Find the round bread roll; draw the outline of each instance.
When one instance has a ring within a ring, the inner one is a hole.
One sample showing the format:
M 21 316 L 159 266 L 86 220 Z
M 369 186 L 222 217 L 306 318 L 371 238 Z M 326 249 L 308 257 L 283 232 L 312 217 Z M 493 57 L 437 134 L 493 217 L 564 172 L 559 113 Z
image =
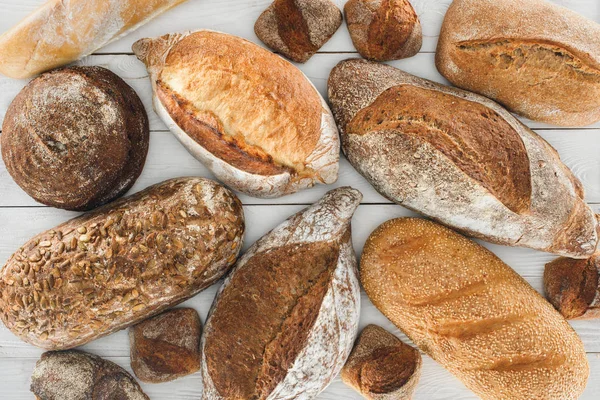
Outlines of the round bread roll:
M 69 67 L 44 74 L 33 80 L 18 94 L 9 107 L 3 123 L 3 132 L 1 140 L 3 160 L 9 173 L 20 187 L 38 202 L 58 208 L 77 211 L 90 210 L 123 195 L 134 183 L 142 171 L 148 150 L 149 138 L 149 123 L 143 104 L 133 89 L 111 71 L 100 67 Z

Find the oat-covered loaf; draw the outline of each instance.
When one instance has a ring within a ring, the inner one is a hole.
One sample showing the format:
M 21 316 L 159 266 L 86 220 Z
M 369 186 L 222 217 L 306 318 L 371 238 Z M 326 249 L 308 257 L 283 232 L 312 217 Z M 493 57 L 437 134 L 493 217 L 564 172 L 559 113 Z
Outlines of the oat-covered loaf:
M 131 353 L 131 367 L 138 379 L 144 382 L 157 383 L 170 381 L 194 373 L 200 369 L 200 341 L 202 326 L 200 318 L 196 310 L 189 308 L 177 308 L 163 313 L 137 324 L 129 329 L 129 334 Z
M 133 89 L 107 68 L 86 66 L 63 68 L 46 73 L 33 80 L 18 94 L 9 107 L 2 126 L 1 145 L 2 156 L 8 171 L 18 185 L 38 202 L 55 207 L 70 210 L 90 210 L 111 201 L 128 191 L 142 172 L 149 146 L 149 123 L 143 104 Z
M 38 347 L 54 350 L 73 348 L 134 324 L 188 299 L 220 278 L 234 263 L 241 248 L 244 231 L 244 219 L 241 203 L 230 191 L 213 181 L 201 178 L 178 178 L 153 186 L 135 195 L 69 221 L 34 237 L 10 257 L 0 274 L 0 316 L 6 327 L 23 340 Z
M 436 65 L 441 74 L 456 86 L 479 93 L 497 101 L 513 111 L 530 119 L 565 126 L 588 125 L 600 120 L 600 24 L 548 0 L 454 0 L 447 11 L 440 34 L 436 56 Z
M 139 385 L 131 375 L 118 365 L 94 355 L 79 351 L 70 350 L 62 352 L 47 352 L 41 355 L 41 359 L 37 362 L 31 378 L 31 390 L 38 400 L 149 400 L 148 396 L 143 392 Z
M 165 35 L 154 39 L 142 39 L 134 44 L 133 51 L 147 66 L 154 91 L 154 108 L 169 128 L 190 153 L 203 163 L 223 182 L 234 189 L 256 197 L 277 197 L 311 187 L 317 183 L 330 184 L 337 180 L 339 165 L 339 136 L 329 107 L 305 75 L 289 62 L 257 45 L 239 37 L 212 31 L 203 30 L 195 32 Z
M 312 399 L 328 386 L 342 368 L 350 352 L 357 332 L 360 307 L 360 290 L 351 235 L 351 219 L 362 198 L 361 192 L 347 187 L 333 190 L 312 206 L 292 216 L 255 243 L 240 259 L 215 298 L 204 331 L 201 344 L 203 384 L 203 400 L 240 399 Z
M 329 79 L 329 98 L 341 132 L 343 150 L 351 163 L 380 193 L 391 200 L 472 236 L 503 245 L 527 247 L 576 258 L 587 258 L 593 254 L 598 244 L 599 224 L 592 210 L 585 202 L 582 184 L 560 159 L 555 149 L 496 103 L 482 96 L 419 78 L 387 65 L 355 59 L 343 61 L 333 69 Z

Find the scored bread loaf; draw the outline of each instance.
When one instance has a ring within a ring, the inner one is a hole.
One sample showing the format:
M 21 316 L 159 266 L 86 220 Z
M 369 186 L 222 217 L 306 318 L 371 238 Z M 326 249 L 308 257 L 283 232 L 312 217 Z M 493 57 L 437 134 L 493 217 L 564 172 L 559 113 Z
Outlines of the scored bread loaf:
M 600 318 L 600 255 L 596 254 L 589 259 L 579 260 L 561 257 L 547 264 L 544 273 L 544 285 L 547 298 L 566 319 L 587 319 Z
M 497 104 L 481 96 L 419 78 L 389 66 L 361 60 L 346 60 L 334 68 L 329 79 L 329 97 L 341 132 L 343 149 L 350 162 L 380 193 L 391 200 L 468 234 L 498 244 L 527 247 L 576 258 L 585 258 L 594 254 L 598 241 L 598 220 L 585 202 L 582 184 L 562 162 L 557 153 L 550 145 Z
M 219 279 L 234 263 L 240 250 L 244 231 L 244 218 L 241 204 L 234 194 L 215 182 L 201 178 L 178 178 L 153 186 L 139 193 L 69 221 L 34 237 L 10 257 L 0 274 L 0 317 L 7 328 L 27 343 L 50 350 L 60 350 L 76 347 L 144 320 L 193 296 Z
M 186 0 L 123 0 L 117 1 L 95 0 L 49 0 L 38 9 L 10 30 L 0 36 L 0 73 L 13 78 L 27 78 L 48 70 L 70 63 L 90 54 L 107 44 L 129 33 L 165 11 L 185 1 Z
M 456 86 L 482 94 L 499 102 L 510 110 L 533 120 L 565 126 L 587 125 L 600 120 L 600 25 L 568 9 L 544 0 L 454 0 L 447 11 L 441 30 L 436 56 L 436 65 L 440 73 Z
M 412 340 L 418 347 L 451 372 L 483 400 L 530 399 L 561 400 L 578 399 L 585 387 L 590 372 L 583 343 L 564 318 L 523 279 L 487 249 L 447 228 L 430 221 L 412 218 L 402 218 L 386 222 L 374 231 L 366 242 L 360 265 L 361 281 L 367 294 L 375 306 Z
M 154 91 L 154 109 L 188 151 L 210 169 L 218 179 L 235 190 L 257 197 L 277 197 L 310 187 L 317 183 L 330 184 L 337 180 L 339 165 L 339 138 L 336 126 L 328 106 L 306 76 L 297 68 L 282 58 L 242 38 L 218 32 L 203 30 L 195 32 L 165 35 L 154 39 L 142 39 L 134 44 L 133 51 L 147 66 Z
M 360 301 L 360 291 L 351 236 L 351 219 L 362 198 L 359 191 L 349 188 L 339 188 L 328 193 L 314 205 L 294 215 L 256 242 L 241 258 L 219 291 L 213 303 L 204 331 L 201 343 L 204 400 L 231 399 L 312 399 L 329 384 L 342 368 L 351 350 L 358 328 Z

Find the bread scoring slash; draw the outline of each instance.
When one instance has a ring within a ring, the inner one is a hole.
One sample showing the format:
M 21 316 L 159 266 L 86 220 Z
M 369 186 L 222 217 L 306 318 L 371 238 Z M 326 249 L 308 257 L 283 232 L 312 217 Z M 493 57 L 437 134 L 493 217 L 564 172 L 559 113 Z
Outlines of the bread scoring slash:
M 339 165 L 339 135 L 329 107 L 305 75 L 293 65 L 282 58 L 242 38 L 214 31 L 203 30 L 180 34 L 170 34 L 154 39 L 143 39 L 133 44 L 133 52 L 147 65 L 154 92 L 154 109 L 188 151 L 214 173 L 218 179 L 234 189 L 252 196 L 272 198 L 290 194 L 312 186 L 317 183 L 330 184 L 337 180 Z
M 211 309 L 201 342 L 204 400 L 231 399 L 312 399 L 326 388 L 342 368 L 351 350 L 358 328 L 360 297 L 356 257 L 352 246 L 350 221 L 362 198 L 359 191 L 349 188 L 340 188 L 327 193 L 319 202 L 291 217 L 255 243 L 241 258 L 219 291 Z

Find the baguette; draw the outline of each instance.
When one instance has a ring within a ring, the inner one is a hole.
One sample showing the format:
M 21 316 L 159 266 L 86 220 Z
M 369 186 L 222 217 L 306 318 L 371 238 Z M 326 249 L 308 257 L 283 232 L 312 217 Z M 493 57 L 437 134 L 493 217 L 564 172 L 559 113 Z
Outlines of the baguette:
M 234 263 L 240 250 L 244 229 L 243 209 L 240 202 L 232 193 L 215 182 L 200 178 L 181 178 L 167 181 L 58 226 L 34 237 L 12 255 L 0 273 L 0 317 L 7 328 L 27 343 L 50 350 L 62 350 L 76 347 L 137 323 L 161 312 L 193 296 L 219 279 Z
M 125 0 L 117 1 L 95 0 L 48 0 L 42 6 L 10 30 L 0 36 L 0 73 L 13 78 L 28 78 L 48 70 L 68 64 L 92 53 L 105 45 L 126 35 L 165 11 L 185 1 L 186 0 Z
M 329 79 L 329 97 L 341 132 L 343 149 L 350 162 L 381 194 L 393 201 L 470 235 L 498 244 L 527 247 L 575 258 L 587 258 L 593 254 L 598 244 L 598 222 L 589 206 L 585 203 L 582 184 L 562 162 L 557 153 L 550 145 L 497 104 L 481 96 L 421 79 L 389 66 L 358 60 L 346 60 L 333 69 Z
M 366 243 L 361 261 L 361 282 L 373 304 L 412 340 L 415 344 L 452 373 L 483 400 L 530 399 L 561 400 L 578 399 L 585 387 L 590 372 L 583 343 L 564 318 L 525 281 L 491 252 L 472 241 L 436 223 L 420 219 L 403 218 L 386 222 L 372 233 Z
M 570 10 L 545 0 L 454 0 L 447 12 L 442 26 L 436 54 L 436 65 L 440 73 L 456 86 L 478 93 L 498 101 L 510 110 L 530 119 L 563 126 L 578 126 L 591 124 L 600 120 L 600 25 Z
M 234 189 L 252 196 L 272 198 L 290 194 L 318 183 L 330 184 L 337 180 L 339 165 L 339 137 L 331 111 L 315 88 L 301 71 L 280 57 L 244 39 L 223 33 L 203 30 L 182 34 L 171 34 L 153 39 L 142 39 L 134 44 L 133 51 L 147 66 L 154 91 L 154 109 L 172 132 L 191 154 L 202 162 L 224 183 Z
M 201 343 L 201 360 L 204 387 L 202 399 L 206 400 L 229 399 L 310 399 L 318 395 L 333 379 L 342 368 L 351 350 L 358 328 L 360 292 L 354 251 L 352 247 L 350 221 L 362 198 L 361 192 L 348 188 L 340 188 L 327 193 L 319 202 L 291 217 L 255 243 L 241 258 L 217 294 L 207 321 Z

